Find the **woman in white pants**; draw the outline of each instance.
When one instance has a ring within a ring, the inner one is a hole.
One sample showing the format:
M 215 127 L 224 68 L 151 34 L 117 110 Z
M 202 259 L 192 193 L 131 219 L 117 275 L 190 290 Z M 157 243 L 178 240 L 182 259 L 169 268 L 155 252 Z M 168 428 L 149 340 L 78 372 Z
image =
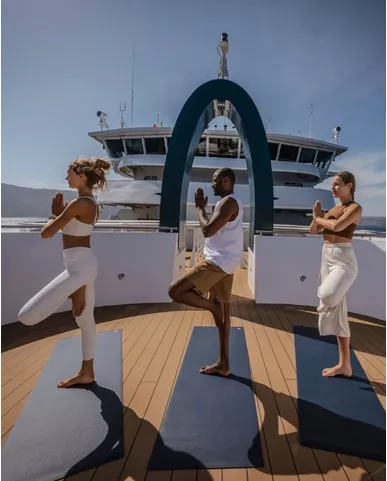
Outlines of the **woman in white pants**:
M 317 292 L 320 302 L 318 307 L 319 319 L 318 323 L 320 335 L 333 335 L 337 336 L 339 352 L 339 361 L 336 366 L 324 369 L 322 375 L 328 377 L 339 375 L 352 376 L 352 370 L 350 360 L 350 329 L 345 295 L 357 277 L 358 270 L 356 256 L 351 241 L 362 214 L 362 207 L 354 201 L 355 181 L 353 174 L 345 171 L 336 174 L 332 181 L 332 190 L 334 197 L 339 199 L 340 203 L 324 214 L 321 208 L 320 202 L 316 202 L 313 209 L 313 220 L 309 229 L 313 235 L 322 231 L 324 239 L 320 277 L 321 283 Z
M 41 236 L 45 239 L 53 237 L 61 229 L 63 233 L 63 258 L 65 270 L 24 305 L 17 318 L 25 325 L 34 325 L 42 321 L 58 310 L 69 297 L 72 301 L 72 311 L 77 323 L 81 330 L 83 362 L 79 371 L 76 375 L 59 383 L 57 387 L 68 387 L 75 384 L 87 384 L 94 381 L 94 372 L 93 365 L 96 334 L 96 327 L 94 317 L 94 308 L 95 300 L 94 283 L 97 276 L 98 266 L 97 259 L 90 247 L 90 237 L 94 226 L 99 216 L 98 206 L 93 196 L 93 189 L 99 189 L 104 187 L 106 183 L 106 174 L 110 167 L 110 163 L 102 159 L 96 158 L 88 159 L 78 158 L 68 168 L 66 179 L 70 188 L 78 189 L 78 198 L 69 203 L 64 204 L 63 193 L 58 193 L 52 200 L 52 215 L 41 231 Z

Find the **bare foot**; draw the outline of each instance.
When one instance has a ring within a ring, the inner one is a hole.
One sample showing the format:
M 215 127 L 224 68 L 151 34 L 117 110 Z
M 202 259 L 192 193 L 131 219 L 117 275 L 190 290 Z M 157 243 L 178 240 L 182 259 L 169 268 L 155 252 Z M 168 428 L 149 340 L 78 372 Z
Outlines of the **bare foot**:
M 229 368 L 222 362 L 221 361 L 217 361 L 217 362 L 210 366 L 206 366 L 200 369 L 199 372 L 203 374 L 218 374 L 224 376 L 229 376 L 231 372 Z
M 86 290 L 85 285 L 84 285 L 68 297 L 72 300 L 72 312 L 74 316 L 75 317 L 79 317 L 82 313 L 84 310 L 86 303 L 85 299 L 86 295 Z
M 68 379 L 62 381 L 56 386 L 59 388 L 67 388 L 73 385 L 80 384 L 89 384 L 93 382 L 94 380 L 94 375 L 89 374 L 80 372 L 78 374 Z
M 350 365 L 341 365 L 339 364 L 331 368 L 326 368 L 322 371 L 322 375 L 325 377 L 333 377 L 339 375 L 341 375 L 347 377 L 351 377 L 352 375 L 352 369 Z
M 215 303 L 215 313 L 213 313 L 214 320 L 217 327 L 220 328 L 221 328 L 224 322 L 223 306 L 222 303 L 216 302 Z

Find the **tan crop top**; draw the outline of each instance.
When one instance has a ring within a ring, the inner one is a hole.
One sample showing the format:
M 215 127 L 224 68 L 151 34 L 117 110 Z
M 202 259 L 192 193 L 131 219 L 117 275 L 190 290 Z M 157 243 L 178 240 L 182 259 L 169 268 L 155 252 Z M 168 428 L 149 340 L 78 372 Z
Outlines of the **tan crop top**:
M 357 224 L 353 223 L 341 231 L 332 231 L 328 229 L 325 229 L 321 232 L 324 234 L 332 235 L 346 238 L 351 240 L 355 231 L 357 227 Z M 324 218 L 329 219 L 333 219 L 338 220 L 343 214 L 345 208 L 351 204 L 355 202 L 353 201 L 347 204 L 337 206 L 328 211 L 324 217 Z

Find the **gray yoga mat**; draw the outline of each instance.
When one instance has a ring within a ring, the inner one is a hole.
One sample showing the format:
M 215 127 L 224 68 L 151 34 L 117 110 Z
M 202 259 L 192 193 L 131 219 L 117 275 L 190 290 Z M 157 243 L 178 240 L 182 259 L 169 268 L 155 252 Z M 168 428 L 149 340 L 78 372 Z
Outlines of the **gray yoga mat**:
M 263 459 L 258 422 L 247 347 L 243 328 L 231 328 L 230 337 L 230 357 L 232 374 L 227 378 L 221 376 L 200 374 L 199 370 L 202 366 L 215 361 L 218 354 L 218 332 L 216 328 L 208 327 L 195 327 L 192 334 L 178 378 L 149 463 L 149 470 L 172 470 L 226 468 L 242 468 L 263 467 Z
M 383 462 L 386 462 L 386 413 L 352 348 L 351 351 L 351 360 L 353 372 L 352 378 L 345 378 L 341 376 L 329 378 L 322 377 L 321 372 L 325 367 L 335 365 L 338 358 L 337 340 L 334 336 L 320 336 L 316 328 L 301 326 L 294 326 L 297 369 L 298 401 L 300 444 L 305 446 Z
M 124 455 L 123 432 L 122 379 L 122 349 L 121 330 L 97 333 L 95 360 L 96 382 L 87 387 L 57 388 L 57 382 L 76 373 L 81 363 L 81 337 L 59 340 L 6 443 L 2 450 L 2 481 L 53 481 L 74 474 L 119 458 Z

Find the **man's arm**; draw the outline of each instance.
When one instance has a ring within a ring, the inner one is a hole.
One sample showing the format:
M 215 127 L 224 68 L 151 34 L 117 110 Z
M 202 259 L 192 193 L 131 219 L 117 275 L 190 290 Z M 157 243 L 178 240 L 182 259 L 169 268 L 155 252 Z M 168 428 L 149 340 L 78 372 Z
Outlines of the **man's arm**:
M 205 210 L 205 208 L 197 207 L 197 214 L 200 226 L 204 234 L 204 230 L 208 224 L 210 220 Z
M 237 202 L 232 198 L 230 197 L 220 204 L 220 207 L 211 218 L 209 221 L 206 213 L 203 208 L 198 208 L 198 217 L 199 221 L 204 237 L 208 238 L 213 236 L 218 230 L 229 222 L 234 215 L 238 213 L 239 208 Z

